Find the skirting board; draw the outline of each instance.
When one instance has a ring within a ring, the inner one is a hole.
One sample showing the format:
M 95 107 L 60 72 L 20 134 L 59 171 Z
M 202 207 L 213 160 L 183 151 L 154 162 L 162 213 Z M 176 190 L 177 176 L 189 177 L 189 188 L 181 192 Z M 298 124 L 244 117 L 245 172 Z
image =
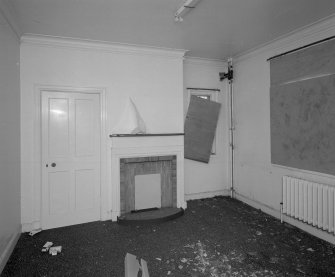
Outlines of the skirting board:
M 334 245 L 335 245 L 334 240 L 334 235 L 328 233 L 310 225 L 304 223 L 298 220 L 296 220 L 288 216 L 284 215 L 283 216 L 283 222 L 285 222 L 298 228 L 312 235 L 328 242 Z M 263 204 L 258 201 L 254 200 L 251 199 L 243 195 L 236 192 L 235 193 L 235 198 L 248 205 L 257 209 L 259 209 L 265 213 L 270 215 L 280 220 L 280 204 L 278 204 L 279 209 L 277 210 L 273 209 L 273 208 Z
M 230 194 L 228 189 L 224 189 L 224 190 L 213 191 L 207 192 L 194 193 L 190 194 L 185 194 L 185 199 L 186 201 L 191 200 L 201 199 L 214 197 L 217 196 L 229 196 Z
M 41 228 L 41 226 L 40 221 L 34 221 L 36 222 L 28 223 L 22 223 L 22 233 L 27 232 Z
M 19 238 L 21 234 L 20 230 L 17 230 L 17 232 L 13 234 L 4 251 L 1 255 L 0 258 L 0 275 L 3 270 L 8 260 L 14 249 Z

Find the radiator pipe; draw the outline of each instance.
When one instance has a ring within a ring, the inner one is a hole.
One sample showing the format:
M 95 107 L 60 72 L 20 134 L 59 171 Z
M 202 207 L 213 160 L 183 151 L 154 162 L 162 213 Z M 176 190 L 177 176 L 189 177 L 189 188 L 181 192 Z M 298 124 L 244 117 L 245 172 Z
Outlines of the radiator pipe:
M 233 79 L 234 75 L 233 68 L 233 63 L 232 58 L 227 59 L 228 67 L 228 72 L 220 72 L 219 75 L 220 81 L 222 81 L 226 79 L 228 80 L 228 84 L 229 112 L 229 135 L 230 163 L 230 192 L 231 198 L 234 198 L 234 147 L 235 149 L 234 142 L 234 108 L 233 87 Z
M 280 202 L 280 218 L 282 224 L 283 222 L 283 202 Z
M 232 58 L 229 58 L 228 61 L 228 75 L 230 75 L 228 78 L 228 84 L 230 107 L 230 124 L 229 128 L 230 132 L 230 136 L 231 166 L 231 171 L 230 176 L 231 174 L 230 183 L 230 190 L 231 198 L 234 198 L 234 146 L 235 148 L 234 141 L 234 129 L 235 131 L 234 122 L 234 108 L 233 87 L 233 63 Z

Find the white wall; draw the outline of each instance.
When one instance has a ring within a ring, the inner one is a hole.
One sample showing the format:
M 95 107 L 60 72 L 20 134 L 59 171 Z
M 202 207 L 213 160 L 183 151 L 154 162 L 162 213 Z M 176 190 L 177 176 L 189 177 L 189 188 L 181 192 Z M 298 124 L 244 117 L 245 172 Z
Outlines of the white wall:
M 288 175 L 334 186 L 335 180 L 335 176 L 327 175 L 290 168 L 275 166 L 271 165 L 270 146 L 270 98 L 269 94 L 270 82 L 270 70 L 267 58 L 330 36 L 335 35 L 335 18 L 333 18 L 310 27 L 301 30 L 286 37 L 241 56 L 234 60 L 235 68 L 234 92 L 235 102 L 234 104 L 235 112 L 236 131 L 235 136 L 236 145 L 235 152 L 235 189 L 238 198 L 277 217 L 280 217 L 280 203 L 282 200 L 282 192 L 281 183 L 283 175 Z M 334 238 L 309 226 L 292 220 L 287 217 L 287 221 L 298 226 L 303 229 L 325 239 L 330 240 Z
M 96 88 L 105 90 L 106 137 L 104 143 L 108 150 L 105 154 L 107 172 L 107 176 L 102 185 L 103 190 L 110 182 L 110 153 L 111 141 L 108 136 L 113 132 L 113 128 L 117 123 L 129 97 L 131 97 L 145 122 L 148 133 L 172 133 L 183 132 L 183 51 L 176 51 L 160 49 L 95 43 L 91 42 L 29 36 L 25 36 L 22 40 L 21 49 L 21 114 L 22 126 L 21 130 L 22 162 L 22 222 L 24 231 L 39 227 L 40 213 L 40 189 L 39 170 L 40 166 L 39 153 L 39 135 L 35 133 L 39 128 L 35 113 L 38 109 L 38 91 L 41 86 L 81 88 Z M 101 212 L 104 219 L 110 218 L 111 211 L 105 210 Z M 103 194 L 102 202 L 111 201 L 111 195 Z
M 0 8 L 0 274 L 17 240 L 21 230 L 20 219 L 20 98 L 19 75 L 19 41 L 16 35 L 12 30 L 2 13 Z
M 187 87 L 198 88 L 217 88 L 221 90 L 219 93 L 219 101 L 222 105 L 219 118 L 216 135 L 216 154 L 211 156 L 208 164 L 185 159 L 184 169 L 185 171 L 185 199 L 192 199 L 210 197 L 217 195 L 224 195 L 228 194 L 228 185 L 229 181 L 228 174 L 228 163 L 229 159 L 228 144 L 228 108 L 227 85 L 227 81 L 220 82 L 219 77 L 219 72 L 227 72 L 227 65 L 224 61 L 219 61 L 191 58 L 187 58 L 184 63 L 184 116 L 187 111 L 188 98 Z

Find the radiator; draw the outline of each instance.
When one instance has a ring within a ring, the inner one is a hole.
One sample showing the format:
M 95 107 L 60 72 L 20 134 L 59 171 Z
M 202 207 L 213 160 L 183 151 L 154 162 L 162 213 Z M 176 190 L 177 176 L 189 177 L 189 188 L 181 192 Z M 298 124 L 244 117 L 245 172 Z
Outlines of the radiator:
M 335 235 L 335 188 L 333 187 L 308 181 L 287 176 L 283 176 L 283 200 L 282 204 L 283 204 L 282 210 L 284 214 L 333 234 Z

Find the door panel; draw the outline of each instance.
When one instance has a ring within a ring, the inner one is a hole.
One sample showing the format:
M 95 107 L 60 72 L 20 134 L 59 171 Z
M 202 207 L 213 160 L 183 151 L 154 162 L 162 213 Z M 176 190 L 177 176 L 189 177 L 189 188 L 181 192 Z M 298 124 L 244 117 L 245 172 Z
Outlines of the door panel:
M 48 114 L 49 120 L 48 125 L 49 123 L 49 135 L 48 133 L 49 141 L 49 157 L 63 157 L 69 155 L 69 99 L 49 99 L 49 109 Z
M 94 143 L 94 134 L 90 131 L 94 129 L 94 113 L 92 100 L 86 99 L 75 99 L 75 136 L 76 156 L 92 156 L 94 149 L 93 150 Z
M 48 175 L 49 197 L 49 215 L 59 215 L 68 213 L 70 208 L 70 193 L 68 184 L 70 183 L 70 176 L 69 171 L 58 171 L 54 172 L 50 172 Z
M 45 229 L 75 224 L 88 222 L 100 219 L 100 100 L 98 94 L 62 92 L 50 92 L 44 91 L 42 95 L 42 158 L 43 162 L 42 167 L 42 228 Z
M 76 170 L 75 173 L 75 184 L 76 194 L 75 192 L 76 199 L 76 203 L 75 207 L 77 211 L 89 209 L 92 209 L 94 206 L 94 181 L 95 183 L 94 177 L 96 173 L 94 170 L 88 169 L 83 169 L 81 170 Z

